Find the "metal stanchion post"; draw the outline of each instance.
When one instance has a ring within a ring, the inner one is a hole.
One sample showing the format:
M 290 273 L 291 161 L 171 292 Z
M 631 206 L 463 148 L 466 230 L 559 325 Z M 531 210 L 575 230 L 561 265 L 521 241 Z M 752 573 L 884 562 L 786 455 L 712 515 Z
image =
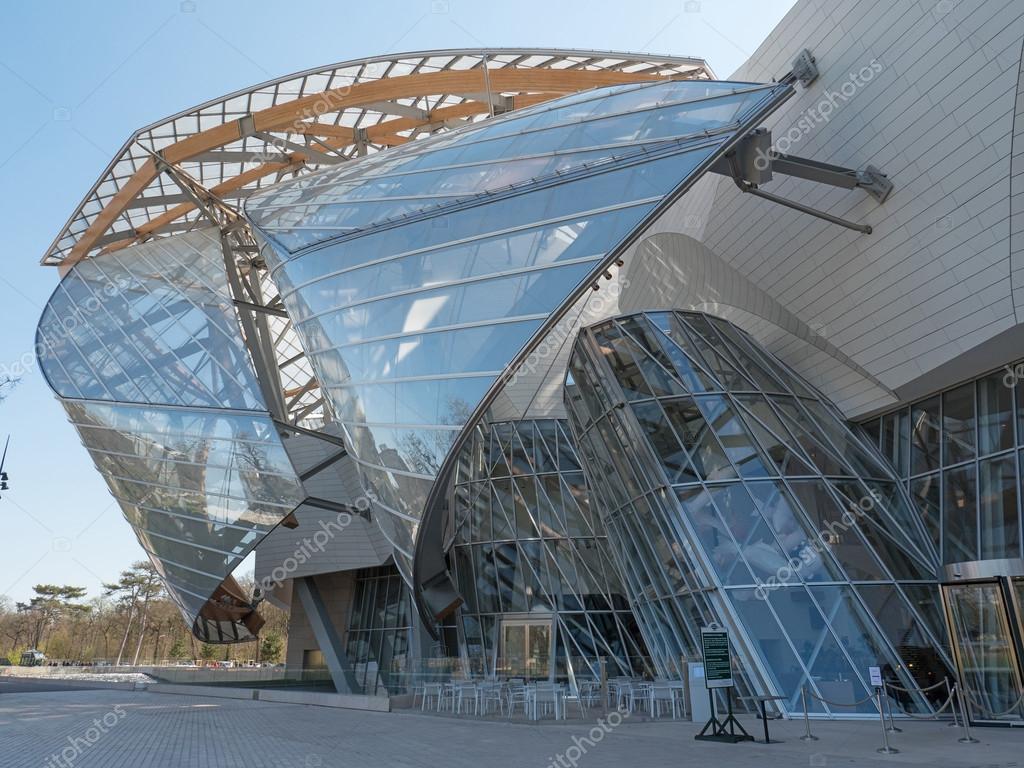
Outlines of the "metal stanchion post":
M 902 732 L 902 729 L 895 726 L 890 700 L 886 689 L 883 686 L 884 701 L 887 709 L 889 725 L 887 730 L 890 732 Z
M 899 750 L 890 746 L 888 742 L 888 733 L 885 722 L 885 712 L 883 708 L 883 695 L 881 686 L 876 686 L 875 690 L 883 738 L 883 746 L 877 749 L 876 751 L 883 754 L 894 754 L 899 752 Z
M 972 736 L 970 731 L 969 720 L 965 705 L 963 692 L 958 683 L 954 683 L 954 687 L 960 707 L 960 714 L 962 719 L 964 731 L 964 735 L 957 740 L 961 743 L 979 743 L 979 741 Z
M 806 688 L 801 686 L 801 696 L 805 725 L 805 735 L 799 738 L 805 741 L 815 741 L 819 739 L 811 733 L 809 722 L 808 709 L 806 697 Z
M 607 718 L 608 712 L 608 696 L 609 696 L 607 675 L 606 658 L 602 655 L 599 659 L 599 671 L 603 713 Z
M 957 711 L 958 707 L 954 705 L 949 708 L 954 719 L 949 723 L 949 727 L 960 727 L 959 718 Z M 947 699 L 954 694 L 947 675 L 944 679 L 947 692 Z

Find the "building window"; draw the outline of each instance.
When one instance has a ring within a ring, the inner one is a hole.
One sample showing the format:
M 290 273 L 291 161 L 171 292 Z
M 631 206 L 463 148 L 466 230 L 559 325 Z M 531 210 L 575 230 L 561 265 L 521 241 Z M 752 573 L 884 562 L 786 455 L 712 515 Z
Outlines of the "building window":
M 909 490 L 945 564 L 981 559 L 1021 558 L 1021 508 L 1022 471 L 1018 451 L 1024 451 L 1024 387 L 1017 372 L 1024 371 L 1023 363 L 1006 367 L 871 420 L 862 425 L 868 439 L 877 443 Z

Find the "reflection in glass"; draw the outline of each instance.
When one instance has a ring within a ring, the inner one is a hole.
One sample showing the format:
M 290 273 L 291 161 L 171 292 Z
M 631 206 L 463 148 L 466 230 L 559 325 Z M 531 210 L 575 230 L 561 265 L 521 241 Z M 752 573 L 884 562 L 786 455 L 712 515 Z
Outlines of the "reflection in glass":
M 636 642 L 635 624 L 612 561 L 604 526 L 595 519 L 574 444 L 563 420 L 545 419 L 492 423 L 488 429 L 477 428 L 460 457 L 453 498 L 454 542 L 448 559 L 459 590 L 465 601 L 458 615 L 467 635 L 475 625 L 489 621 L 501 623 L 502 631 L 517 633 L 513 643 L 503 634 L 506 651 L 484 642 L 468 653 L 468 666 L 481 674 L 493 674 L 497 667 L 519 670 L 514 674 L 547 677 L 552 621 L 556 635 L 555 674 L 560 677 L 597 674 L 601 656 L 610 668 L 626 675 L 636 668 L 645 652 Z M 543 641 L 532 626 L 527 630 L 510 614 L 539 613 L 547 616 Z
M 713 620 L 733 626 L 741 660 L 737 674 L 740 690 L 770 690 L 786 697 L 785 709 L 797 710 L 801 685 L 834 702 L 850 702 L 867 697 L 866 667 L 882 666 L 891 682 L 908 688 L 913 682 L 895 639 L 880 629 L 849 583 L 866 582 L 894 589 L 898 579 L 934 584 L 938 560 L 922 517 L 872 444 L 859 439 L 830 405 L 819 401 L 808 386 L 733 325 L 697 312 L 649 312 L 606 321 L 582 332 L 570 360 L 565 399 L 597 510 L 607 526 L 609 546 L 656 668 L 671 676 L 680 656 L 694 653 L 700 628 Z M 901 703 L 907 711 L 928 712 L 929 703 L 914 693 Z M 905 626 L 924 626 L 915 608 L 901 603 Z M 820 711 L 849 711 L 812 703 Z M 874 704 L 866 703 L 857 711 L 871 713 Z M 646 374 L 656 366 L 658 379 Z

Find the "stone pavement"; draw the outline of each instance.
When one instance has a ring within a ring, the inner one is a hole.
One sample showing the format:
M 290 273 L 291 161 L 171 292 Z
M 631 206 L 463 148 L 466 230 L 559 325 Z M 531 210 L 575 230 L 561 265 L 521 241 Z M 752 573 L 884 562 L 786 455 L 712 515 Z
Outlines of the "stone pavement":
M 504 768 L 632 768 L 636 766 L 852 766 L 910 766 L 1008 768 L 1024 767 L 1024 732 L 1007 729 L 975 729 L 981 744 L 957 744 L 958 730 L 941 723 L 901 722 L 904 732 L 893 736 L 893 744 L 903 751 L 888 757 L 874 752 L 881 740 L 878 722 L 817 722 L 813 727 L 820 740 L 809 744 L 799 740 L 802 722 L 771 722 L 772 735 L 785 740 L 783 744 L 718 744 L 693 741 L 698 726 L 680 722 L 620 722 L 613 716 L 602 731 L 591 722 L 537 725 L 452 719 L 407 711 L 386 714 L 305 706 L 128 691 L 79 689 L 74 691 L 0 694 L 0 768 L 243 768 L 330 768 L 345 766 L 356 768 L 475 768 L 497 766 Z M 749 718 L 743 721 L 753 733 L 759 723 Z

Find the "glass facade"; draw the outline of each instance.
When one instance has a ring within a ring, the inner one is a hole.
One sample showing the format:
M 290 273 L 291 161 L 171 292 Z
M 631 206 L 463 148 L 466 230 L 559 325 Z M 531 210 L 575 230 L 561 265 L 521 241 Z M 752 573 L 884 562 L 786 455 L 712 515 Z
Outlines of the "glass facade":
M 460 429 L 509 361 L 576 287 L 589 281 L 607 257 L 653 211 L 764 112 L 788 96 L 790 86 L 698 81 L 673 81 L 595 89 L 520 110 L 280 185 L 248 199 L 245 213 L 264 242 L 263 253 L 315 373 L 345 430 L 365 488 L 375 501 L 375 519 L 396 550 L 396 562 L 408 580 L 418 524 L 428 495 Z
M 863 423 L 867 437 L 887 456 L 912 497 L 944 564 L 989 559 L 1022 558 L 1021 512 L 1022 464 L 1024 457 L 1024 390 L 1018 373 L 1022 364 L 1002 369 Z
M 458 588 L 465 601 L 460 610 L 465 651 L 473 673 L 555 678 L 598 677 L 598 658 L 607 657 L 609 675 L 643 670 L 644 647 L 612 561 L 602 523 L 595 516 L 578 457 L 565 420 L 542 419 L 497 423 L 477 428 L 460 456 L 454 492 L 454 542 L 449 558 Z M 549 657 L 547 643 L 528 643 L 526 655 L 520 654 L 513 638 L 527 631 L 543 637 L 554 631 L 554 664 Z
M 564 391 L 569 418 L 617 566 L 655 665 L 665 674 L 677 675 L 679 659 L 699 657 L 699 629 L 715 620 L 734 629 L 741 686 L 786 697 L 782 709 L 799 712 L 801 686 L 837 705 L 814 703 L 815 708 L 838 714 L 873 711 L 873 703 L 841 707 L 870 695 L 867 667 L 878 665 L 892 682 L 907 688 L 931 685 L 950 673 L 937 591 L 938 557 L 912 504 L 880 454 L 851 430 L 831 404 L 738 328 L 721 319 L 695 312 L 652 312 L 613 319 L 584 330 L 574 347 Z M 928 710 L 928 701 L 910 695 L 899 704 L 910 710 Z
M 251 639 L 262 621 L 229 575 L 257 543 L 304 499 L 303 489 L 265 406 L 229 295 L 218 232 L 202 230 L 82 261 L 66 274 L 45 308 L 37 329 L 37 352 L 41 368 L 167 588 L 198 637 L 213 643 Z
M 408 657 L 412 632 L 411 603 L 405 583 L 394 566 L 381 566 L 375 568 L 361 569 L 356 574 L 356 589 L 347 632 L 347 654 L 358 684 L 366 694 L 393 692 L 403 684 L 402 677 L 409 665 Z

